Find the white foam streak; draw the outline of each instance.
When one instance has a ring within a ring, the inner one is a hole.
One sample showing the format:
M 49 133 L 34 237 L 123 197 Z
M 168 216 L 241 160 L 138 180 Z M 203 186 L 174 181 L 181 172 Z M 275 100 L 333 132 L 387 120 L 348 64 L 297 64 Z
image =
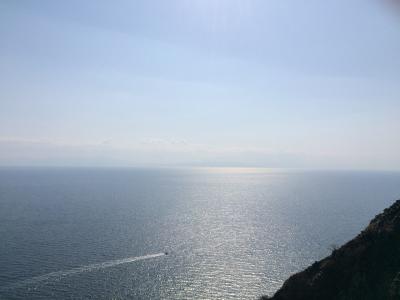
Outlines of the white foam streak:
M 108 261 L 100 263 L 92 264 L 75 268 L 68 270 L 54 272 L 30 278 L 26 280 L 20 281 L 10 285 L 3 288 L 5 289 L 19 288 L 22 287 L 32 285 L 51 280 L 58 280 L 64 277 L 85 272 L 89 272 L 101 269 L 112 267 L 123 264 L 144 260 L 155 258 L 166 255 L 165 253 L 156 253 L 158 254 L 153 254 L 142 256 L 125 258 L 123 259 Z

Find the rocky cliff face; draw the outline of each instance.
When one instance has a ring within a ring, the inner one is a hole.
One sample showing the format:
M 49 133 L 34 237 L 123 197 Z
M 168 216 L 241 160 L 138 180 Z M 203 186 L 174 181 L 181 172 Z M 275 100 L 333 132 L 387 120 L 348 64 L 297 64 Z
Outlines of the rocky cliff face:
M 384 210 L 384 212 L 374 218 L 366 229 L 361 232 L 357 237 L 333 252 L 330 256 L 312 265 L 305 270 L 290 277 L 272 298 L 264 297 L 260 299 L 285 300 L 300 300 L 304 299 L 311 300 L 348 300 L 365 299 L 382 300 L 386 299 L 395 300 L 400 300 L 400 199 L 390 207 Z

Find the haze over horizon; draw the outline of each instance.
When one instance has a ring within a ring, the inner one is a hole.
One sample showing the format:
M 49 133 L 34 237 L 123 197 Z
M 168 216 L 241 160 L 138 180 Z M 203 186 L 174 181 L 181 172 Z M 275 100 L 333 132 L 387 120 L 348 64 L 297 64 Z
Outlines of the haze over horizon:
M 400 170 L 400 19 L 385 1 L 338 0 L 318 1 L 273 0 L 269 1 L 221 0 L 122 1 L 117 4 L 107 1 L 73 1 L 1 1 L 0 9 L 0 166 L 221 166 Z

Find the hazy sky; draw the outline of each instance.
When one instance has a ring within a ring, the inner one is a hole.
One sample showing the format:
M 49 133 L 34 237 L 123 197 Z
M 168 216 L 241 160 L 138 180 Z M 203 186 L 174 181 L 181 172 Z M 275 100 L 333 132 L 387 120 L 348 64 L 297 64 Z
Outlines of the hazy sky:
M 1 0 L 0 5 L 0 165 L 134 166 L 139 165 L 253 166 L 270 167 L 372 169 L 400 169 L 400 13 L 383 0 L 245 0 L 73 1 L 29 1 Z

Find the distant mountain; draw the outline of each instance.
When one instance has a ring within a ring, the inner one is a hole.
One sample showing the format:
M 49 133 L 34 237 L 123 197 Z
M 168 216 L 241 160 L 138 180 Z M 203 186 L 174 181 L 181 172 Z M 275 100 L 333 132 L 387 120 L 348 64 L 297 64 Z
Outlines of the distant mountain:
M 355 238 L 338 249 L 333 250 L 331 255 L 320 261 L 316 262 L 305 270 L 290 277 L 272 298 L 265 296 L 260 299 L 285 300 L 334 300 L 356 300 L 360 299 L 367 300 L 400 300 L 400 199 L 389 208 L 385 209 L 383 213 L 376 216 L 365 229 Z

